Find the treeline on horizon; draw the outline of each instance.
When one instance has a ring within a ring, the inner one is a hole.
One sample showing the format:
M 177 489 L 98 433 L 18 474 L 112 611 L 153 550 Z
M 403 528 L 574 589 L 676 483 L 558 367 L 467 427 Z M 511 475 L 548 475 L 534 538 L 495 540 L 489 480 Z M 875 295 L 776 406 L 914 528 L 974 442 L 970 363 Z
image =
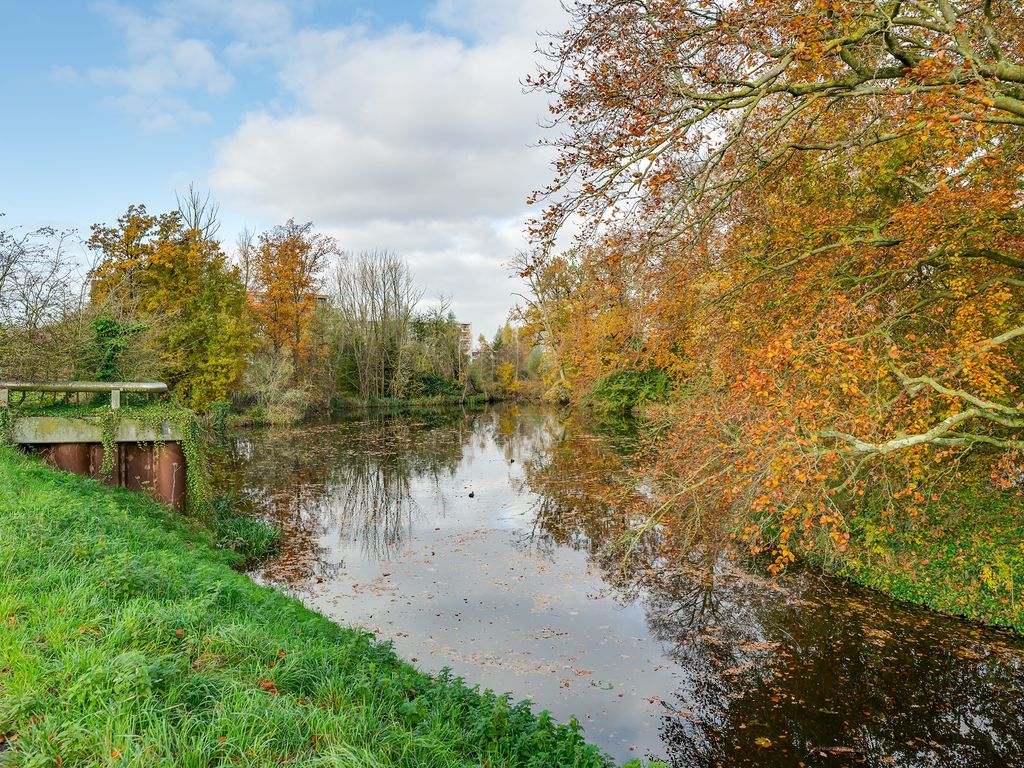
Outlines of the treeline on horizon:
M 423 309 L 423 294 L 405 260 L 389 250 L 345 254 L 333 238 L 293 219 L 260 234 L 240 232 L 230 259 L 220 240 L 217 204 L 191 187 L 173 211 L 153 215 L 142 205 L 132 205 L 112 224 L 95 224 L 84 244 L 95 261 L 85 274 L 70 252 L 76 235 L 48 228 L 25 232 L 13 227 L 0 231 L 0 380 L 166 381 L 175 400 L 201 413 L 230 405 L 255 422 L 293 423 L 346 402 L 495 399 L 532 393 L 544 363 L 540 350 L 519 339 L 519 331 L 506 323 L 491 340 L 471 338 L 469 326 L 459 323 L 445 298 Z

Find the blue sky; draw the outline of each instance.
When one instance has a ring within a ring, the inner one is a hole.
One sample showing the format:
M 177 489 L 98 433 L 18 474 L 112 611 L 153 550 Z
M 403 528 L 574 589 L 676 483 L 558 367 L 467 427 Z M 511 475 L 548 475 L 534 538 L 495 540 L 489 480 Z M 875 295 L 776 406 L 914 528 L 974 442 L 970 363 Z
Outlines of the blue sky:
M 143 202 L 152 210 L 173 209 L 176 194 L 193 182 L 220 201 L 226 248 L 244 225 L 260 231 L 290 217 L 312 221 L 349 250 L 388 246 L 406 255 L 429 296 L 451 295 L 459 315 L 490 335 L 510 307 L 516 286 L 504 264 L 525 244 L 521 236 L 527 194 L 547 181 L 547 157 L 535 147 L 546 105 L 535 95 L 523 95 L 519 80 L 534 68 L 537 32 L 560 26 L 559 0 L 447 0 L 378 2 L 309 0 L 176 0 L 172 2 L 58 2 L 6 4 L 0 42 L 0 87 L 5 96 L 5 118 L 0 123 L 0 209 L 4 227 L 54 225 L 87 231 L 90 223 L 114 220 L 130 203 Z

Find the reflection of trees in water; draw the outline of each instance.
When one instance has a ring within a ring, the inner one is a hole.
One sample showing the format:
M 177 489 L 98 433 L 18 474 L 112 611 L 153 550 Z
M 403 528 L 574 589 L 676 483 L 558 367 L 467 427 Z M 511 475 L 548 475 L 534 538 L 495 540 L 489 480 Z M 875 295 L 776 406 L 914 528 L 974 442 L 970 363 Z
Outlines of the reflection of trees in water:
M 549 416 L 534 425 L 529 441 L 524 445 L 523 466 L 525 477 L 520 492 L 532 491 L 536 497 L 531 541 L 536 546 L 569 546 L 575 549 L 587 549 L 594 556 L 611 553 L 628 529 L 641 499 L 637 494 L 630 492 L 624 477 L 626 467 L 622 456 L 609 448 L 605 441 L 572 423 Z M 638 542 L 641 548 L 648 546 L 648 540 Z
M 416 508 L 412 486 L 414 481 L 426 480 L 438 489 L 443 478 L 454 474 L 462 458 L 465 445 L 472 433 L 472 416 L 455 412 L 458 418 L 443 420 L 436 418 L 377 418 L 350 424 L 344 435 L 345 447 L 339 454 L 332 468 L 329 487 L 329 506 L 327 513 L 340 536 L 359 544 L 365 555 L 386 560 L 399 551 L 410 535 Z
M 454 474 L 473 431 L 476 414 L 452 410 L 398 415 L 381 413 L 332 425 L 318 425 L 285 430 L 254 431 L 228 442 L 212 459 L 216 492 L 235 496 L 258 515 L 270 519 L 283 530 L 280 555 L 267 567 L 268 575 L 289 581 L 303 580 L 325 569 L 329 552 L 321 543 L 332 528 L 345 541 L 357 543 L 369 557 L 385 558 L 400 549 L 409 532 L 416 509 L 412 491 L 413 481 L 424 480 L 437 486 L 444 477 Z
M 244 512 L 270 521 L 283 531 L 278 541 L 279 553 L 265 569 L 270 578 L 292 582 L 306 579 L 321 571 L 326 553 L 320 542 L 327 528 L 319 511 L 325 488 L 326 473 L 322 447 L 326 441 L 326 428 L 316 426 L 286 431 L 251 431 L 220 444 L 211 454 L 211 474 L 215 494 L 236 498 Z
M 456 411 L 375 417 L 328 426 L 253 433 L 228 445 L 214 460 L 218 491 L 244 495 L 251 506 L 287 530 L 273 574 L 296 582 L 319 572 L 329 555 L 319 545 L 333 529 L 372 556 L 385 556 L 401 547 L 415 518 L 414 491 L 418 482 L 438 486 L 480 447 L 496 444 L 524 467 L 525 487 L 536 499 L 532 545 L 550 549 L 560 546 L 582 547 L 624 600 L 642 600 L 652 634 L 679 665 L 683 681 L 666 707 L 662 735 L 673 764 L 681 766 L 858 766 L 1024 766 L 1024 674 L 1019 641 L 1006 639 L 1006 651 L 986 633 L 973 636 L 959 623 L 810 576 L 789 578 L 780 589 L 735 567 L 708 542 L 672 556 L 672 570 L 665 569 L 667 555 L 655 535 L 642 537 L 633 552 L 633 569 L 623 574 L 621 538 L 643 515 L 641 494 L 624 492 L 628 459 L 620 449 L 629 438 L 594 434 L 586 423 L 562 420 L 549 411 L 501 409 L 469 415 Z M 834 746 L 857 751 L 821 752 Z
M 409 535 L 416 506 L 411 493 L 410 474 L 399 458 L 391 456 L 344 461 L 336 468 L 331 485 L 330 503 L 326 512 L 341 538 L 358 543 L 365 554 L 373 559 L 387 559 L 400 550 L 402 543 Z
M 1024 670 L 1019 653 L 1004 652 L 987 637 L 972 637 L 956 622 L 893 604 L 883 598 L 805 577 L 793 599 L 783 598 L 772 588 L 737 574 L 721 584 L 720 606 L 714 619 L 694 627 L 688 615 L 674 612 L 675 598 L 671 592 L 650 594 L 646 604 L 653 632 L 666 643 L 688 677 L 666 716 L 663 734 L 674 764 L 685 766 L 749 765 L 788 766 L 799 760 L 811 765 L 987 766 L 1024 765 L 1024 706 L 1021 699 Z
M 622 494 L 625 458 L 582 427 L 547 423 L 524 468 L 529 489 L 537 494 L 535 539 L 589 550 L 592 562 L 625 600 L 642 599 L 651 631 L 679 666 L 686 681 L 666 705 L 662 736 L 673 765 L 702 768 L 716 766 L 857 766 L 1024 766 L 1024 643 L 973 631 L 962 624 L 812 575 L 794 576 L 781 585 L 748 575 L 732 564 L 714 544 L 716 537 L 706 538 L 684 553 L 673 554 L 671 571 L 657 536 L 642 537 L 634 553 L 633 568 L 624 575 L 619 541 L 628 526 L 644 516 L 636 511 L 637 497 Z

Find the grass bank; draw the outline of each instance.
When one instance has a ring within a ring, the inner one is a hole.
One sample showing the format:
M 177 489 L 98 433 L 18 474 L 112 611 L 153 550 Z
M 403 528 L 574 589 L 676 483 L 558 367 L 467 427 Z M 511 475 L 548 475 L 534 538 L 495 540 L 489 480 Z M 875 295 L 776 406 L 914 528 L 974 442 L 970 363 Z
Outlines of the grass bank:
M 927 509 L 924 515 L 911 526 L 897 525 L 877 512 L 868 512 L 852 518 L 850 522 L 851 537 L 846 555 L 836 568 L 839 573 L 858 583 L 938 611 L 1024 632 L 1024 497 L 1019 493 L 977 487 L 952 494 Z
M 0 735 L 0 764 L 7 766 L 143 765 L 522 766 L 609 766 L 597 749 L 585 743 L 575 725 L 563 726 L 501 696 L 479 692 L 450 677 L 433 678 L 414 669 L 365 632 L 343 628 L 276 591 L 259 586 L 232 568 L 242 555 L 213 547 L 213 537 L 145 497 L 53 470 L 0 445 Z

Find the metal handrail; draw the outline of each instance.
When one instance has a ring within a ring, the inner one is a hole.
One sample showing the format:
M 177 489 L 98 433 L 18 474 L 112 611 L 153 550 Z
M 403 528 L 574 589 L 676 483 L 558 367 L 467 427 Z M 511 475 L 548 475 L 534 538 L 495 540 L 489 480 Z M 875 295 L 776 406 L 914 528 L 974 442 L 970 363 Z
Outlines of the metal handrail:
M 64 393 L 85 392 L 111 392 L 111 408 L 117 410 L 120 406 L 120 392 L 159 393 L 165 393 L 169 390 L 167 384 L 162 382 L 102 382 L 90 381 L 68 382 L 26 382 L 0 381 L 0 408 L 9 407 L 9 393 L 15 391 L 60 392 Z

